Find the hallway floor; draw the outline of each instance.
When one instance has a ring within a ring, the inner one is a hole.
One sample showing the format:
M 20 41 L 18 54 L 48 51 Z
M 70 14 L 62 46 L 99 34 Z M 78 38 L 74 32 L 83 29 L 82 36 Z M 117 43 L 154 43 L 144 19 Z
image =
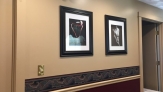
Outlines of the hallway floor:
M 159 92 L 161 91 L 157 91 L 144 88 L 144 92 Z

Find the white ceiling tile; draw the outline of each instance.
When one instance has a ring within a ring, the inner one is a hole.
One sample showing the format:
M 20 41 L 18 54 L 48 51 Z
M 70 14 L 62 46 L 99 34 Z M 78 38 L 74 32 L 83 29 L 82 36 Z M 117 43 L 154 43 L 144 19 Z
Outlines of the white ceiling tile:
M 163 0 L 138 0 L 140 1 L 150 5 L 154 6 L 158 8 L 163 9 Z

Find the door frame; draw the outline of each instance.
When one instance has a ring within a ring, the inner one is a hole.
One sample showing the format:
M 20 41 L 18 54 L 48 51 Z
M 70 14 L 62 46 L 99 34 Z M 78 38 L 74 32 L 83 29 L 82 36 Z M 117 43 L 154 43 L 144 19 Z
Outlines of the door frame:
M 143 88 L 144 90 L 144 85 L 143 80 L 144 82 L 143 77 L 143 58 L 142 43 L 142 20 L 145 20 L 157 23 L 160 23 L 159 28 L 160 43 L 160 70 L 161 74 L 160 72 L 161 84 L 160 82 L 161 85 L 160 86 L 161 92 L 163 92 L 163 88 L 162 90 L 163 86 L 162 84 L 163 82 L 162 83 L 163 77 L 162 79 L 163 74 L 162 72 L 163 72 L 162 68 L 163 70 L 163 41 L 162 43 L 163 39 L 162 37 L 163 33 L 162 31 L 163 27 L 163 23 L 162 22 L 150 19 L 139 16 L 139 13 L 138 15 L 138 30 L 139 28 L 138 33 L 138 39 L 139 47 L 138 45 L 139 51 L 139 55 L 140 69 L 140 92 L 144 92 Z
M 17 0 L 12 0 L 12 63 L 11 70 L 12 68 L 11 73 L 11 92 L 16 92 L 16 32 L 17 28 L 15 27 L 17 27 L 16 23 L 17 25 L 16 21 L 17 23 L 16 18 L 17 20 L 17 14 L 16 16 L 17 12 Z

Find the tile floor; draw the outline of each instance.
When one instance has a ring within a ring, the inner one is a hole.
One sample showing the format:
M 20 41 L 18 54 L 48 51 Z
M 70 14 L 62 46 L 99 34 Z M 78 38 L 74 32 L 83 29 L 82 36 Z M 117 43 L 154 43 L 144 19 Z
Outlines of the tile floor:
M 144 92 L 159 92 L 161 91 L 157 91 L 144 88 Z

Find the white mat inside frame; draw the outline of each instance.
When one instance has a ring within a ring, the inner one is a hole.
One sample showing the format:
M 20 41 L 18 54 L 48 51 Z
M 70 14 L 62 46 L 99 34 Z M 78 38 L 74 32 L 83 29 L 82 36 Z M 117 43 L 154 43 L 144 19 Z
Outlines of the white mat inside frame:
M 161 91 L 157 91 L 149 89 L 144 88 L 144 92 L 159 92 Z

